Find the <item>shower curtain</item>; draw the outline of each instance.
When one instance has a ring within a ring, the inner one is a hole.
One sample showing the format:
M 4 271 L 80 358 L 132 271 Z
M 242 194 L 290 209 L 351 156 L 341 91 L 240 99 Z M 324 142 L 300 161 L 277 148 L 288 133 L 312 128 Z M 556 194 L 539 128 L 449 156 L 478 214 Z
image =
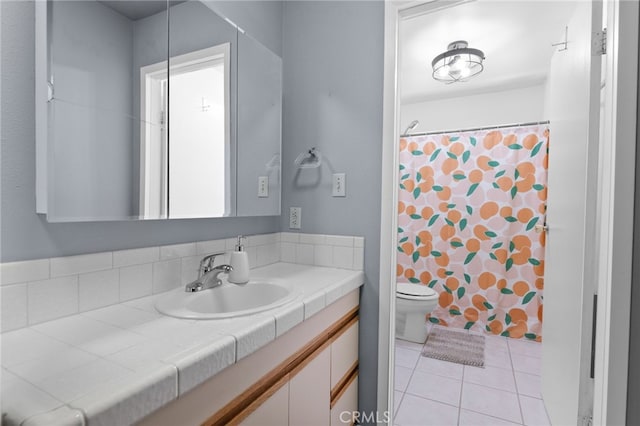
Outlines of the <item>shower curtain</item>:
M 541 341 L 545 233 L 535 233 L 536 225 L 543 225 L 546 209 L 548 144 L 549 134 L 547 124 L 407 137 L 400 140 L 400 184 L 398 214 L 398 280 L 427 285 L 439 293 L 438 306 L 427 316 L 430 323 L 485 332 L 510 337 Z

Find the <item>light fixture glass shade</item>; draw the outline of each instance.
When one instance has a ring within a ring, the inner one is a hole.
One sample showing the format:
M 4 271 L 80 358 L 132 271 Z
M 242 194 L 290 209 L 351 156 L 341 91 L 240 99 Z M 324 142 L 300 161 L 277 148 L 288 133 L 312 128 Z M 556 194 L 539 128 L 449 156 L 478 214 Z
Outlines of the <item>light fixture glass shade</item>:
M 465 41 L 456 41 L 448 44 L 448 50 L 436 56 L 432 62 L 433 73 L 432 75 L 434 79 L 447 83 L 461 82 L 465 81 L 478 74 L 483 70 L 484 53 L 478 49 L 468 48 L 468 43 Z

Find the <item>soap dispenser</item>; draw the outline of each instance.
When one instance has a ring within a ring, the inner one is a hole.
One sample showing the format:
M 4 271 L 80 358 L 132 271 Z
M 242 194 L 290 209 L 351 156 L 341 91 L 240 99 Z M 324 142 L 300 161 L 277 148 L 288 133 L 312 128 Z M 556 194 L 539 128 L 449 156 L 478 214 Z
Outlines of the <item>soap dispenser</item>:
M 248 255 L 243 246 L 242 241 L 245 237 L 240 234 L 237 238 L 237 243 L 234 250 L 231 254 L 230 263 L 232 269 L 229 274 L 227 281 L 238 284 L 243 284 L 249 281 L 249 266 Z

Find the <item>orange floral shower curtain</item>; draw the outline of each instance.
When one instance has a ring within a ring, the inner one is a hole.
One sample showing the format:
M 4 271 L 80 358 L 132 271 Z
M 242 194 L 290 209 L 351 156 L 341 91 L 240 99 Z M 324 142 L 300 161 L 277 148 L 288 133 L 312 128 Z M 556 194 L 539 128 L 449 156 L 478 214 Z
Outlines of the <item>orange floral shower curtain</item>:
M 535 226 L 543 224 L 546 210 L 548 139 L 547 125 L 536 125 L 402 138 L 400 142 L 400 176 L 397 280 L 427 285 L 439 292 L 439 303 L 428 319 L 433 323 L 460 328 L 479 330 L 508 337 L 541 340 L 545 233 L 535 233 Z

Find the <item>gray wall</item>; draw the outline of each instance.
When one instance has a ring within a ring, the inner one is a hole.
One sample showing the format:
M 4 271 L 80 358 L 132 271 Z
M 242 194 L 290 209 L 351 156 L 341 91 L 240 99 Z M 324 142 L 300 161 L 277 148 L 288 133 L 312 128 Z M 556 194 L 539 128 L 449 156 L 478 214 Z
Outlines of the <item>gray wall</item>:
M 301 232 L 365 236 L 365 267 L 366 281 L 361 296 L 360 325 L 360 410 L 367 412 L 375 410 L 377 389 L 377 345 L 380 238 L 382 125 L 384 3 L 380 1 L 318 1 L 295 1 L 284 4 L 283 54 L 284 78 L 283 161 L 283 214 L 281 218 L 281 230 L 288 231 L 288 211 L 291 206 L 302 207 Z M 297 154 L 316 146 L 325 157 L 321 168 L 298 171 L 292 166 Z M 333 172 L 346 172 L 346 198 L 331 198 L 331 176 Z
M 205 0 L 205 2 L 210 8 L 238 25 L 252 37 L 261 43 L 282 58 L 282 43 L 283 37 L 282 33 L 283 19 L 283 1 L 265 0 L 254 0 L 240 1 L 236 0 L 228 1 L 229 0 L 217 1 Z
M 1 110 L 0 191 L 0 261 L 4 262 L 114 250 L 164 244 L 230 237 L 240 233 L 246 234 L 276 232 L 280 229 L 279 217 L 203 219 L 187 220 L 78 223 L 63 223 L 51 224 L 35 213 L 35 168 L 34 77 L 35 71 L 34 54 L 34 3 L 29 1 L 4 1 L 0 2 L 1 74 L 0 106 Z M 280 39 L 282 18 L 278 18 L 281 8 L 279 2 L 257 2 L 262 10 L 272 10 L 254 32 L 251 25 L 255 20 L 250 6 L 252 2 L 238 2 L 237 8 L 233 9 L 235 21 L 256 34 L 267 34 L 271 44 Z M 231 10 L 234 4 L 226 4 L 227 9 Z

